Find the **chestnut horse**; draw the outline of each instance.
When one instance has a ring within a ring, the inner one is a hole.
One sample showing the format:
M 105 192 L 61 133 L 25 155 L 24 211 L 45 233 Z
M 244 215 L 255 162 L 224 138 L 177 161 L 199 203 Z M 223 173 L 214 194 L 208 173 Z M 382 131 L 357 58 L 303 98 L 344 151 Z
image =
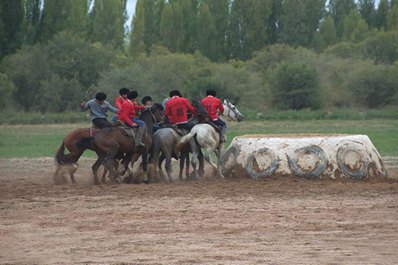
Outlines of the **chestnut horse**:
M 59 184 L 66 183 L 65 175 L 69 175 L 72 183 L 76 183 L 74 175 L 78 167 L 77 163 L 81 156 L 85 150 L 84 148 L 81 148 L 76 145 L 80 140 L 87 137 L 91 137 L 101 130 L 100 129 L 94 128 L 79 128 L 72 131 L 66 135 L 56 153 L 55 158 L 56 165 L 57 167 L 53 177 L 55 184 Z M 65 154 L 65 149 L 70 153 Z
M 77 162 L 85 150 L 89 149 L 97 153 L 98 159 L 100 150 L 94 145 L 89 144 L 89 139 L 94 137 L 97 133 L 101 131 L 100 129 L 90 128 L 82 128 L 78 129 L 75 129 L 66 136 L 58 149 L 55 156 L 55 160 L 57 164 L 57 168 L 54 174 L 54 180 L 55 184 L 66 183 L 65 175 L 69 175 L 72 183 L 75 183 L 74 173 L 77 171 Z M 162 118 L 162 111 L 163 107 L 159 104 L 154 104 L 152 107 L 143 112 L 140 117 L 147 125 L 147 129 L 151 135 L 154 122 L 159 122 Z M 131 157 L 126 157 L 125 153 L 119 153 L 115 158 L 123 159 L 122 164 L 127 165 L 130 161 Z M 97 174 L 96 174 L 94 176 L 94 182 L 98 184 Z M 99 164 L 95 171 L 98 173 L 98 170 L 101 165 L 101 163 L 97 161 Z M 107 171 L 105 170 L 102 177 L 103 181 Z M 69 150 L 69 154 L 65 154 L 65 149 Z M 126 165 L 124 172 L 128 169 Z
M 116 159 L 121 156 L 123 156 L 123 163 L 124 169 L 122 175 L 127 171 L 130 161 L 133 167 L 135 161 L 142 155 L 142 159 L 144 174 L 144 181 L 147 182 L 147 158 L 152 142 L 152 134 L 153 124 L 160 121 L 163 118 L 162 113 L 163 109 L 162 105 L 156 103 L 151 107 L 144 110 L 140 116 L 140 119 L 144 121 L 146 125 L 146 130 L 142 139 L 145 146 L 141 147 L 135 145 L 135 141 L 134 137 L 126 135 L 124 128 L 118 127 L 110 127 L 104 128 L 94 135 L 94 136 L 81 139 L 76 145 L 82 148 L 94 150 L 99 157 L 92 167 L 92 171 L 94 176 L 94 181 L 98 183 L 97 171 L 102 164 L 109 173 L 109 175 L 111 182 L 116 182 L 116 178 L 117 172 L 115 171 Z M 132 174 L 127 178 L 127 182 L 132 181 Z

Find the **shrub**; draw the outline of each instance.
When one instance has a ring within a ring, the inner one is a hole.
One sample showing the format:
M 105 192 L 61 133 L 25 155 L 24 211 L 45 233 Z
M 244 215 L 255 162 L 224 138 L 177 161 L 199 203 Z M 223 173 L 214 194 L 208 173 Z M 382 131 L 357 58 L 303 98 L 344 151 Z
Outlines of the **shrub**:
M 396 100 L 398 87 L 398 71 L 396 67 L 381 65 L 373 65 L 367 64 L 355 71 L 347 82 L 347 86 L 352 92 L 357 103 L 364 107 L 371 108 L 377 108 L 385 106 Z
M 285 63 L 280 64 L 275 70 L 271 79 L 272 86 L 271 89 L 275 106 L 280 109 L 295 109 L 295 110 L 308 108 L 313 109 L 317 109 L 321 107 L 320 92 L 320 86 L 317 73 L 315 69 L 302 62 Z

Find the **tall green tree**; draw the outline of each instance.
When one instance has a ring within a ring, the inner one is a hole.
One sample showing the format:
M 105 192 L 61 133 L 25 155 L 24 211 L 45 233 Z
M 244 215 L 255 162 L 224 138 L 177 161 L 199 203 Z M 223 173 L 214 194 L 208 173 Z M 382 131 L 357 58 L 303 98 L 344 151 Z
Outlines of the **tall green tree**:
M 361 16 L 366 22 L 368 25 L 369 29 L 374 27 L 375 25 L 376 15 L 375 4 L 375 0 L 358 0 L 358 9 Z
M 33 44 L 37 41 L 38 37 L 38 31 L 40 22 L 41 10 L 41 6 L 42 0 L 26 0 L 25 3 L 25 35 L 24 40 L 25 38 L 25 43 L 29 44 Z
M 277 42 L 278 36 L 279 27 L 278 26 L 280 17 L 282 10 L 282 1 L 278 0 L 272 0 L 272 7 L 271 12 L 268 23 L 268 43 L 270 44 L 274 44 Z
M 319 22 L 324 15 L 325 5 L 325 0 L 293 0 L 289 1 L 284 1 L 282 5 L 282 12 L 280 20 L 280 25 L 279 40 L 284 43 L 294 46 L 302 46 L 309 47 L 313 40 L 313 35 L 319 27 Z
M 349 15 L 345 17 L 344 21 L 343 36 L 343 40 L 346 41 L 350 42 L 357 43 L 364 40 L 369 32 L 368 26 L 364 19 L 361 18 L 356 9 L 352 9 Z
M 322 51 L 328 47 L 336 43 L 336 30 L 333 19 L 331 16 L 326 16 L 320 25 L 319 31 L 316 32 L 314 38 L 314 42 L 313 46 L 319 51 Z
M 181 10 L 178 5 L 175 1 L 171 1 L 166 4 L 163 10 L 162 15 L 160 26 L 160 34 L 163 41 L 163 45 L 173 52 L 181 51 L 181 47 L 183 46 L 184 38 L 184 29 L 182 23 L 182 17 L 183 15 Z
M 330 0 L 328 6 L 328 10 L 329 14 L 333 17 L 336 28 L 336 34 L 339 40 L 340 39 L 341 39 L 343 35 L 344 27 L 344 18 L 349 14 L 352 9 L 356 9 L 356 5 L 354 0 Z
M 95 0 L 94 5 L 92 11 L 92 34 L 91 39 L 95 42 L 99 42 L 105 45 L 111 45 L 119 49 L 123 49 L 124 42 L 125 30 L 124 25 L 127 18 L 126 7 L 127 0 Z
M 217 36 L 216 26 L 215 19 L 210 12 L 209 7 L 206 3 L 202 3 L 199 8 L 197 23 L 197 43 L 199 51 L 204 55 L 214 61 L 217 60 L 220 51 L 217 48 L 216 36 Z
M 227 42 L 228 28 L 229 16 L 229 12 L 230 0 L 220 0 L 216 1 L 212 0 L 202 0 L 203 3 L 207 4 L 210 13 L 214 24 L 214 28 L 215 32 L 213 37 L 214 43 L 215 56 L 212 59 L 216 61 L 224 61 L 228 60 L 227 45 L 226 40 Z M 198 38 L 201 35 L 198 33 Z
M 230 32 L 230 51 L 231 57 L 245 60 L 249 59 L 254 51 L 258 50 L 265 46 L 268 42 L 268 35 L 269 29 L 267 28 L 272 9 L 272 0 L 234 0 L 231 7 Z
M 22 28 L 24 17 L 24 8 L 23 1 L 21 0 L 7 1 L 9 0 L 0 0 L 0 59 L 4 56 L 8 54 L 13 53 L 21 45 L 23 40 L 22 33 Z
M 150 54 L 152 46 L 160 41 L 160 15 L 165 4 L 165 0 L 156 0 L 152 1 L 138 0 L 136 5 L 135 14 L 132 21 L 131 28 L 133 29 L 130 33 L 130 55 L 136 56 L 141 53 L 145 52 L 146 54 Z
M 129 49 L 130 54 L 134 57 L 138 56 L 139 54 L 143 53 L 149 49 L 148 45 L 152 45 L 150 44 L 145 44 L 144 36 L 146 32 L 145 31 L 145 19 L 146 19 L 144 6 L 144 2 L 148 2 L 152 3 L 152 1 L 139 0 L 136 2 L 135 13 L 131 23 L 131 27 Z
M 45 42 L 51 40 L 53 36 L 59 32 L 63 31 L 67 31 L 72 32 L 78 34 L 83 34 L 86 28 L 86 22 L 87 12 L 88 6 L 87 1 L 73 0 L 45 0 L 43 7 L 42 15 L 39 28 L 39 40 Z
M 380 0 L 376 11 L 375 22 L 375 27 L 380 30 L 386 30 L 387 28 L 387 17 L 390 7 L 388 0 Z
M 175 0 L 176 4 L 177 12 L 181 14 L 182 34 L 182 41 L 180 51 L 186 53 L 193 53 L 196 48 L 196 33 L 197 25 L 196 27 L 197 16 L 198 0 Z
M 398 30 L 398 4 L 397 4 L 393 6 L 392 7 L 387 16 L 387 30 L 390 31 L 394 31 Z

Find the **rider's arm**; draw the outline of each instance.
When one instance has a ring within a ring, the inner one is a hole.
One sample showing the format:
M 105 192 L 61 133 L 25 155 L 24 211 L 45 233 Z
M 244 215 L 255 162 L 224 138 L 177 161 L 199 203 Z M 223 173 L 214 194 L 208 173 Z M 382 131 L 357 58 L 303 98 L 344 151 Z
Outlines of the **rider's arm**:
M 114 107 L 108 102 L 104 103 L 107 104 L 107 109 L 114 113 L 118 113 L 118 109 Z

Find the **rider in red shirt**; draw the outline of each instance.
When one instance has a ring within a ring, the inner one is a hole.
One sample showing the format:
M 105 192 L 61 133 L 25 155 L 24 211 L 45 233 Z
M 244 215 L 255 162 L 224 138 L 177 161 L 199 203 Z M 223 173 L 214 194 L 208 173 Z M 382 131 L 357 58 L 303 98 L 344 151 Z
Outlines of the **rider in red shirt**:
M 115 100 L 115 105 L 118 110 L 120 110 L 124 101 L 127 99 L 127 95 L 129 91 L 129 89 L 127 88 L 122 88 L 120 89 L 119 90 L 119 95 Z M 116 115 L 112 117 L 112 120 L 114 124 L 117 124 L 118 118 L 118 116 Z
M 176 124 L 178 128 L 185 129 L 190 131 L 194 125 L 194 124 L 188 121 L 188 109 L 191 113 L 195 113 L 195 109 L 191 104 L 186 98 L 182 97 L 181 93 L 177 90 L 170 91 L 170 99 L 166 102 L 165 107 L 165 116 L 167 117 L 170 124 Z
M 115 105 L 117 109 L 121 109 L 123 103 L 127 98 L 127 94 L 129 93 L 129 89 L 127 88 L 121 88 L 119 91 L 119 95 L 115 100 Z
M 201 100 L 202 105 L 205 107 L 208 112 L 209 117 L 215 125 L 216 124 L 220 129 L 221 138 L 220 140 L 221 142 L 225 142 L 225 135 L 227 127 L 225 122 L 218 117 L 218 113 L 222 113 L 224 112 L 224 108 L 223 107 L 220 99 L 216 97 L 216 91 L 212 89 L 208 89 L 206 92 L 206 97 Z
M 129 127 L 138 127 L 138 129 L 135 135 L 136 145 L 137 146 L 145 146 L 143 142 L 142 141 L 142 137 L 145 132 L 146 128 L 145 122 L 135 117 L 136 115 L 136 111 L 138 110 L 142 110 L 146 107 L 135 104 L 133 102 L 138 95 L 139 94 L 135 91 L 130 91 L 127 95 L 127 100 L 124 101 L 118 115 L 118 119 L 123 122 Z

